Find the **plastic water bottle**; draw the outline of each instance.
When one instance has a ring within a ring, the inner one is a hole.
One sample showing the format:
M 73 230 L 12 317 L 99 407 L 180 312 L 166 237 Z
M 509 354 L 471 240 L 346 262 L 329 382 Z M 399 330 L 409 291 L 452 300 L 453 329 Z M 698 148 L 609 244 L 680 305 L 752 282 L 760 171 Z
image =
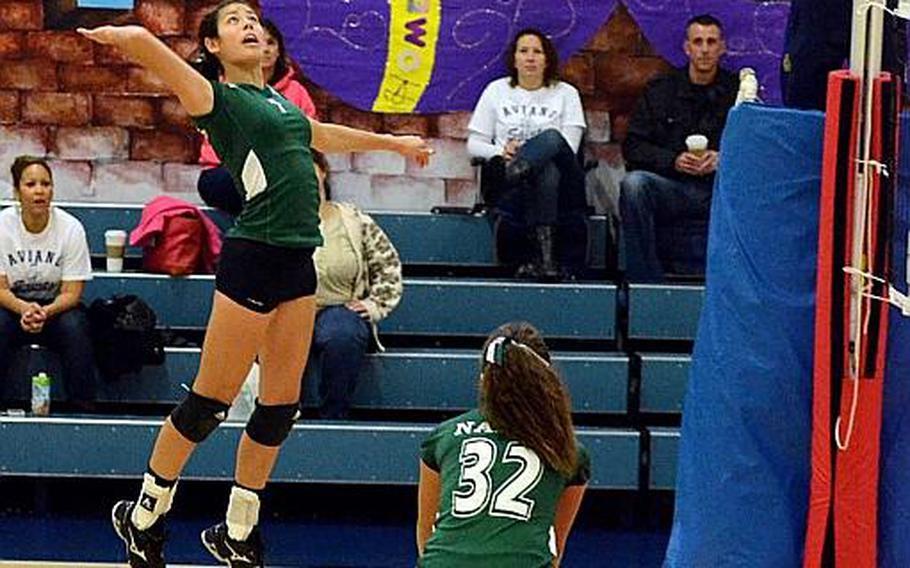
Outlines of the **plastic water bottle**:
M 32 414 L 36 416 L 49 416 L 50 402 L 51 379 L 46 372 L 41 371 L 32 377 L 31 404 Z
M 255 409 L 257 394 L 259 390 L 260 372 L 260 365 L 255 361 L 251 367 L 246 379 L 228 412 L 227 419 L 228 422 L 246 422 L 250 417 Z

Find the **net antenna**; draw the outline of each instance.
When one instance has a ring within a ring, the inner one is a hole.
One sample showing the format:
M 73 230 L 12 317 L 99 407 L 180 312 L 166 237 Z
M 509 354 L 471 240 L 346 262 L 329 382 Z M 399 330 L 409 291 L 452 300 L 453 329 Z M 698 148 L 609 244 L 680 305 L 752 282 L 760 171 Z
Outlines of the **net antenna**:
M 851 245 L 850 266 L 843 269 L 850 275 L 850 300 L 849 313 L 850 361 L 849 376 L 853 383 L 853 398 L 846 430 L 842 436 L 841 417 L 836 420 L 835 435 L 837 446 L 842 451 L 848 448 L 852 434 L 860 381 L 863 338 L 867 333 L 872 298 L 869 293 L 872 280 L 879 280 L 870 273 L 875 270 L 884 268 L 869 265 L 874 256 L 872 248 L 873 215 L 871 195 L 874 175 L 891 176 L 885 164 L 872 158 L 874 85 L 882 70 L 882 55 L 884 40 L 884 18 L 886 13 L 904 19 L 910 19 L 910 0 L 853 0 L 850 59 L 850 72 L 860 79 L 862 93 L 860 105 L 859 130 L 854 174 L 856 191 L 853 206 L 853 241 Z

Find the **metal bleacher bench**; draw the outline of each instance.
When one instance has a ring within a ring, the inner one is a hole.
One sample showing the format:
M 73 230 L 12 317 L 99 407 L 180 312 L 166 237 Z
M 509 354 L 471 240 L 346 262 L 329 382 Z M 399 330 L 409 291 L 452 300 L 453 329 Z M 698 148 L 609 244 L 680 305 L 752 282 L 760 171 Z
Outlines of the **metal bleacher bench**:
M 441 410 L 464 411 L 476 405 L 476 378 L 479 371 L 477 350 L 451 349 L 395 349 L 369 355 L 364 365 L 352 402 L 354 408 L 373 410 Z M 575 413 L 612 414 L 626 414 L 628 407 L 629 357 L 619 353 L 595 353 L 555 352 L 554 361 L 565 378 L 573 397 Z M 165 364 L 158 366 L 146 366 L 140 374 L 101 383 L 98 402 L 119 402 L 149 404 L 177 404 L 185 395 L 184 386 L 191 383 L 198 367 L 200 349 L 169 347 L 166 351 Z M 314 406 L 316 398 L 316 380 L 305 381 L 304 401 L 307 406 Z M 52 376 L 58 376 L 59 366 L 56 361 L 50 360 L 45 363 Z M 62 385 L 55 382 L 52 386 L 52 399 L 60 399 Z
M 108 477 L 135 477 L 145 469 L 149 450 L 162 419 L 114 418 L 61 418 L 1 417 L 0 422 L 0 474 L 49 477 L 95 476 Z M 406 484 L 416 483 L 420 443 L 432 429 L 432 424 L 351 423 L 304 422 L 295 425 L 280 454 L 271 480 L 281 482 L 304 482 Z M 579 437 L 591 454 L 593 475 L 591 486 L 603 489 L 637 489 L 639 480 L 640 433 L 629 429 L 579 429 Z M 244 424 L 227 423 L 220 426 L 196 451 L 183 476 L 190 479 L 230 479 L 234 470 L 234 449 Z
M 680 413 L 682 409 L 682 403 L 688 378 L 689 367 L 691 362 L 691 356 L 680 354 L 665 354 L 639 353 L 641 374 L 641 380 L 639 402 L 639 411 L 646 413 Z
M 496 267 L 491 224 L 485 215 L 449 214 L 378 211 L 369 213 L 386 233 L 399 252 L 403 263 L 407 265 L 436 265 L 476 267 Z M 103 234 L 106 229 L 116 228 L 130 230 L 138 224 L 142 210 L 142 205 L 118 204 L 57 203 L 57 205 L 75 216 L 83 223 L 88 236 L 90 252 L 94 255 L 103 255 L 105 251 Z M 589 240 L 591 264 L 594 268 L 604 268 L 607 223 L 604 216 L 590 216 L 589 221 Z M 231 224 L 230 217 L 216 210 L 201 208 L 219 227 L 224 228 Z M 141 249 L 128 246 L 127 257 L 141 258 Z
M 692 341 L 695 337 L 699 316 L 704 298 L 704 286 L 696 285 L 642 284 L 630 284 L 628 292 L 628 339 L 639 339 L 673 341 Z
M 670 428 L 650 427 L 649 432 L 650 445 L 648 471 L 649 479 L 648 489 L 669 490 L 675 488 L 680 433 L 678 429 Z
M 0 416 L 0 476 L 89 476 L 130 477 L 141 472 L 160 420 L 134 417 L 22 418 Z M 273 479 L 283 482 L 317 482 L 403 484 L 414 483 L 420 442 L 432 428 L 432 424 L 369 422 L 334 423 L 305 420 L 296 425 L 283 450 Z M 353 409 L 384 410 L 410 409 L 459 411 L 474 405 L 477 358 L 475 350 L 392 350 L 369 356 L 353 399 Z M 597 489 L 666 490 L 674 487 L 679 435 L 677 429 L 648 427 L 645 439 L 641 430 L 621 427 L 579 429 L 579 437 L 591 453 L 594 475 L 590 486 Z M 573 396 L 573 413 L 621 416 L 632 410 L 629 395 L 629 358 L 623 354 L 556 353 L 553 357 Z M 190 383 L 197 367 L 199 348 L 169 348 L 164 366 L 146 367 L 141 374 L 102 385 L 100 402 L 175 403 L 183 397 L 182 383 Z M 668 362 L 650 360 L 642 366 L 642 412 L 678 412 L 684 386 L 686 357 L 667 356 Z M 195 455 L 185 475 L 192 479 L 229 479 L 232 474 L 232 449 L 239 434 L 240 424 L 224 424 Z M 305 406 L 314 405 L 315 381 L 306 381 Z M 644 395 L 646 390 L 669 380 L 667 394 Z M 350 454 L 368 458 L 355 460 L 337 459 Z
M 592 455 L 595 489 L 673 489 L 679 429 L 647 423 L 649 415 L 679 416 L 690 360 L 689 355 L 638 348 L 649 343 L 673 345 L 672 352 L 693 339 L 704 292 L 703 286 L 632 285 L 624 290 L 611 283 L 536 284 L 504 279 L 442 278 L 405 278 L 405 292 L 400 306 L 380 326 L 380 334 L 405 338 L 448 338 L 459 347 L 465 338 L 472 348 L 396 348 L 368 356 L 353 402 L 354 409 L 393 412 L 406 410 L 455 412 L 474 406 L 478 342 L 502 322 L 517 319 L 532 321 L 548 336 L 573 347 L 554 352 L 554 360 L 567 380 L 576 415 L 601 415 L 622 426 L 579 429 L 579 436 Z M 129 417 L 52 417 L 46 418 L 0 416 L 0 475 L 133 477 L 142 471 L 160 419 Z M 277 481 L 397 484 L 415 482 L 420 443 L 432 424 L 366 421 L 335 423 L 305 420 L 295 426 L 274 472 Z M 491 223 L 482 215 L 379 212 L 372 214 L 398 248 L 404 265 L 495 267 Z M 154 307 L 161 327 L 204 329 L 215 283 L 211 274 L 178 278 L 138 272 L 108 273 L 99 270 L 85 289 L 85 302 L 119 293 L 137 294 Z M 140 374 L 102 385 L 99 397 L 103 403 L 172 405 L 183 397 L 182 383 L 190 384 L 197 368 L 199 348 L 168 347 L 165 365 L 146 367 Z M 109 228 L 132 229 L 139 221 L 141 205 L 60 203 L 84 223 L 93 257 L 104 255 L 103 232 Z M 225 424 L 198 450 L 187 471 L 188 478 L 229 478 L 233 470 L 233 450 L 241 425 Z M 591 217 L 590 242 L 594 267 L 603 267 L 606 223 L 603 218 Z M 315 381 L 307 381 L 303 401 L 312 407 L 315 400 Z M 205 210 L 220 227 L 231 221 L 214 210 Z M 142 250 L 130 247 L 127 252 L 137 267 Z M 53 356 L 38 353 L 42 365 L 58 365 Z M 642 342 L 614 353 L 626 341 Z M 338 459 L 349 455 L 361 456 L 358 460 Z
M 527 320 L 540 327 L 545 336 L 609 341 L 615 338 L 616 286 L 611 284 L 540 284 L 480 279 L 405 279 L 402 301 L 396 310 L 380 324 L 380 332 L 408 335 L 439 335 L 484 336 L 503 322 L 516 319 Z M 86 287 L 84 297 L 87 303 L 95 298 L 128 293 L 139 295 L 155 310 L 160 325 L 171 327 L 204 327 L 210 310 L 215 278 L 210 275 L 195 275 L 179 278 L 147 273 L 114 273 L 96 272 Z
M 63 417 L 37 418 L 0 416 L 0 475 L 56 477 L 61 476 L 129 477 L 141 472 L 161 420 L 132 417 Z M 352 422 L 341 423 L 304 420 L 296 424 L 284 447 L 273 480 L 284 482 L 316 482 L 404 484 L 415 483 L 420 443 L 434 425 L 419 423 Z M 353 400 L 354 409 L 415 409 L 459 411 L 475 405 L 475 386 L 478 362 L 476 350 L 393 350 L 369 356 Z M 559 353 L 553 355 L 572 393 L 575 413 L 623 415 L 628 410 L 628 357 L 618 354 Z M 182 383 L 192 382 L 199 355 L 199 348 L 168 348 L 165 365 L 145 368 L 142 374 L 103 384 L 99 402 L 175 403 L 183 397 Z M 594 472 L 592 488 L 639 490 L 642 451 L 640 431 L 629 428 L 579 429 L 579 437 L 591 453 Z M 198 450 L 186 472 L 188 478 L 229 480 L 233 471 L 233 451 L 241 424 L 225 424 Z M 305 405 L 313 405 L 315 381 L 306 381 Z M 338 459 L 357 454 L 358 460 Z

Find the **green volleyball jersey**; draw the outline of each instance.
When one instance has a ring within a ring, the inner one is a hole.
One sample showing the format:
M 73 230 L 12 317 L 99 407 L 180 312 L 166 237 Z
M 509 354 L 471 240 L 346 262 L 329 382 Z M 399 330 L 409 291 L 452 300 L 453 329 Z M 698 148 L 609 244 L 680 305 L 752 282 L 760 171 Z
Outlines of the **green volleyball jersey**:
M 270 86 L 261 89 L 253 85 L 212 82 L 215 106 L 209 114 L 193 118 L 196 125 L 205 132 L 245 200 L 244 208 L 228 233 L 228 237 L 239 237 L 286 247 L 316 247 L 322 244 L 318 214 L 319 201 L 317 181 L 309 146 L 311 139 L 310 123 L 296 106 L 284 98 Z
M 504 437 L 491 428 L 477 409 L 440 424 L 422 445 L 422 461 L 440 474 L 440 502 L 434 532 L 428 541 L 419 564 L 420 568 L 534 568 L 551 566 L 556 553 L 555 535 L 552 529 L 557 504 L 566 486 L 585 484 L 589 476 L 590 464 L 587 451 L 579 444 L 579 465 L 575 477 L 567 479 L 544 463 L 533 451 L 518 442 Z

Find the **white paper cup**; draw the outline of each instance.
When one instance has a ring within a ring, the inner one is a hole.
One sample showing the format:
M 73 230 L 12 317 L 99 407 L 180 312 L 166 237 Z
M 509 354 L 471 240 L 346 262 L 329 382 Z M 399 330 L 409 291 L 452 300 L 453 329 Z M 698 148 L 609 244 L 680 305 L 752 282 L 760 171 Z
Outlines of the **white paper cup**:
M 118 258 L 106 257 L 106 268 L 107 272 L 123 272 L 123 258 Z
M 708 140 L 706 136 L 698 134 L 694 134 L 687 137 L 685 141 L 688 151 L 700 155 L 706 151 L 708 147 Z
M 125 230 L 112 229 L 105 231 L 106 261 L 106 268 L 108 272 L 121 272 L 123 269 L 123 259 L 125 252 L 127 234 Z

